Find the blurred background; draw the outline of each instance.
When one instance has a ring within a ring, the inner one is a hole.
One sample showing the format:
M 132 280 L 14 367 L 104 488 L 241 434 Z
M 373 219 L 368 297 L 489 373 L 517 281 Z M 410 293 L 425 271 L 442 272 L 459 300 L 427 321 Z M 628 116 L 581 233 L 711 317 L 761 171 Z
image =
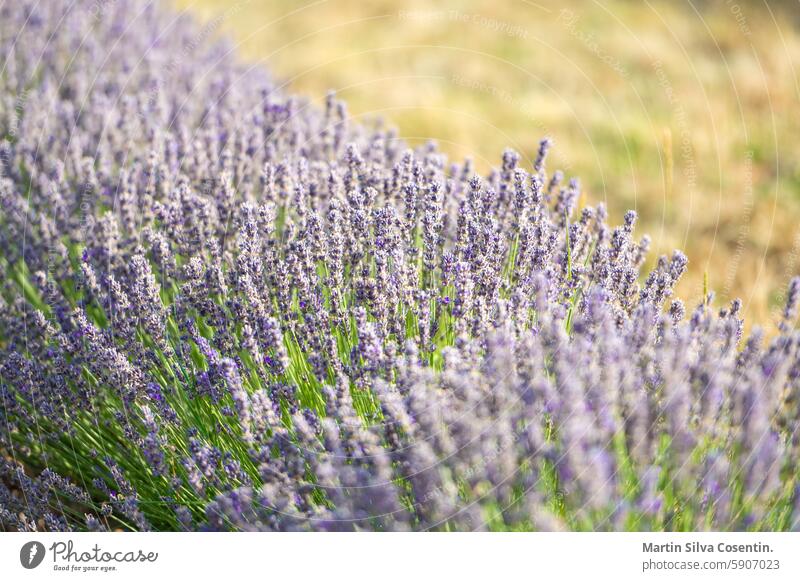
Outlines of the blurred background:
M 472 157 L 482 171 L 498 163 L 504 147 L 512 147 L 530 161 L 544 135 L 556 142 L 547 166 L 581 178 L 585 204 L 608 203 L 612 223 L 619 223 L 626 208 L 636 208 L 641 218 L 636 232 L 653 237 L 653 257 L 679 247 L 689 255 L 690 269 L 677 292 L 692 308 L 702 297 L 704 275 L 717 295 L 715 306 L 740 296 L 748 323 L 773 328 L 790 277 L 800 271 L 800 197 L 799 130 L 800 5 L 796 2 L 732 1 L 588 1 L 466 0 L 437 2 L 373 0 L 171 0 L 205 22 L 208 34 L 229 36 L 244 60 L 264 64 L 285 88 L 321 103 L 328 89 L 335 89 L 357 119 L 383 118 L 414 146 L 434 138 L 452 158 Z

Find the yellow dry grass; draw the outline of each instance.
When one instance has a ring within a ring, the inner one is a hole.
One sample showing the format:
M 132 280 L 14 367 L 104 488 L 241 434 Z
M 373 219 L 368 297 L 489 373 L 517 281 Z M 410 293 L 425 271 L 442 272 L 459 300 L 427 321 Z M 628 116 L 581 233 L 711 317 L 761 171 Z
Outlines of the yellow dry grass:
M 499 1 L 283 0 L 176 0 L 178 5 L 206 19 L 214 31 L 232 36 L 243 58 L 264 63 L 288 89 L 321 101 L 327 89 L 336 89 L 357 118 L 382 116 L 413 145 L 435 138 L 453 157 L 472 156 L 482 170 L 496 164 L 504 147 L 514 147 L 530 160 L 542 135 L 552 136 L 557 144 L 548 166 L 582 178 L 586 204 L 605 200 L 617 221 L 629 206 L 640 213 L 639 233 L 649 232 L 658 253 L 682 247 L 690 258 L 690 269 L 678 292 L 691 305 L 700 300 L 706 271 L 718 305 L 741 296 L 747 318 L 770 328 L 789 278 L 799 271 L 800 169 L 796 152 L 800 140 L 799 85 L 795 63 L 800 63 L 800 34 L 794 22 L 775 4 L 725 0 L 716 3 L 606 0 L 602 2 L 503 0 Z

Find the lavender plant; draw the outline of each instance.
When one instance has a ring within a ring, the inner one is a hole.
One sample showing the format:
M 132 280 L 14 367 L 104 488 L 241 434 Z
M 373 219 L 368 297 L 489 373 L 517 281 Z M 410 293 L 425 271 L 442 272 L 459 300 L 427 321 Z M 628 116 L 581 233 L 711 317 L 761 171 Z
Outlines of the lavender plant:
M 800 527 L 798 476 L 800 336 L 794 328 L 800 279 L 792 280 L 780 333 L 766 345 L 758 329 L 744 340 L 738 300 L 715 313 L 710 294 L 689 313 L 672 292 L 688 261 L 681 252 L 659 258 L 651 272 L 643 272 L 650 241 L 634 237 L 635 212 L 610 227 L 604 206 L 582 207 L 580 184 L 546 168 L 547 139 L 528 170 L 514 151 L 506 151 L 497 170 L 479 178 L 468 163 L 449 163 L 433 144 L 411 151 L 389 129 L 350 123 L 344 104 L 330 94 L 323 109 L 283 92 L 262 72 L 235 62 L 226 44 L 207 44 L 203 29 L 141 1 L 20 1 L 0 5 L 0 132 L 0 270 L 0 522 L 6 530 L 780 530 Z

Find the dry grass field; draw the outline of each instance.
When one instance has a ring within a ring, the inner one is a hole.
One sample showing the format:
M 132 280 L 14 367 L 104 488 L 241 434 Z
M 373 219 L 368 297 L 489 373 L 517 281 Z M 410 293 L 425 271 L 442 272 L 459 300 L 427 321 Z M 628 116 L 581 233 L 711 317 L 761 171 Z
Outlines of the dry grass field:
M 720 305 L 738 295 L 744 302 L 745 319 L 770 328 L 790 276 L 798 271 L 800 196 L 798 77 L 795 63 L 800 63 L 798 20 L 781 4 L 750 2 L 573 2 L 509 0 L 491 3 L 465 0 L 444 2 L 329 0 L 312 1 L 264 0 L 177 0 L 178 6 L 204 18 L 209 34 L 231 34 L 244 59 L 267 66 L 283 85 L 320 103 L 330 88 L 348 101 L 351 114 L 360 119 L 383 118 L 414 146 L 433 138 L 453 157 L 471 156 L 481 170 L 497 164 L 503 147 L 514 147 L 530 160 L 541 137 L 549 134 L 557 144 L 549 164 L 581 178 L 585 203 L 607 202 L 615 222 L 626 208 L 635 208 L 642 217 L 637 231 L 650 233 L 656 254 L 683 247 L 691 261 L 678 293 L 692 304 L 700 299 L 705 273 Z

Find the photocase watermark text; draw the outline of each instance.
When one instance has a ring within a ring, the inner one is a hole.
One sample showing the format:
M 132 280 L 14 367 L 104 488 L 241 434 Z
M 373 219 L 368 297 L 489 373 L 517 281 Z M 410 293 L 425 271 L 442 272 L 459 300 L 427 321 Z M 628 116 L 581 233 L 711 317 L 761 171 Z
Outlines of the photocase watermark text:
M 156 552 L 145 552 L 141 550 L 135 551 L 120 551 L 112 552 L 103 550 L 96 544 L 88 550 L 80 551 L 75 551 L 73 541 L 64 542 L 56 542 L 52 544 L 49 550 L 52 554 L 53 562 L 59 561 L 73 563 L 109 563 L 114 562 L 118 563 L 147 562 L 155 562 L 158 558 L 159 554 Z
M 460 23 L 472 23 L 496 33 L 504 34 L 510 37 L 514 37 L 527 39 L 529 35 L 529 31 L 522 27 L 511 23 L 495 19 L 479 13 L 464 12 L 457 10 L 400 10 L 397 17 L 402 20 L 435 21 L 444 21 Z

